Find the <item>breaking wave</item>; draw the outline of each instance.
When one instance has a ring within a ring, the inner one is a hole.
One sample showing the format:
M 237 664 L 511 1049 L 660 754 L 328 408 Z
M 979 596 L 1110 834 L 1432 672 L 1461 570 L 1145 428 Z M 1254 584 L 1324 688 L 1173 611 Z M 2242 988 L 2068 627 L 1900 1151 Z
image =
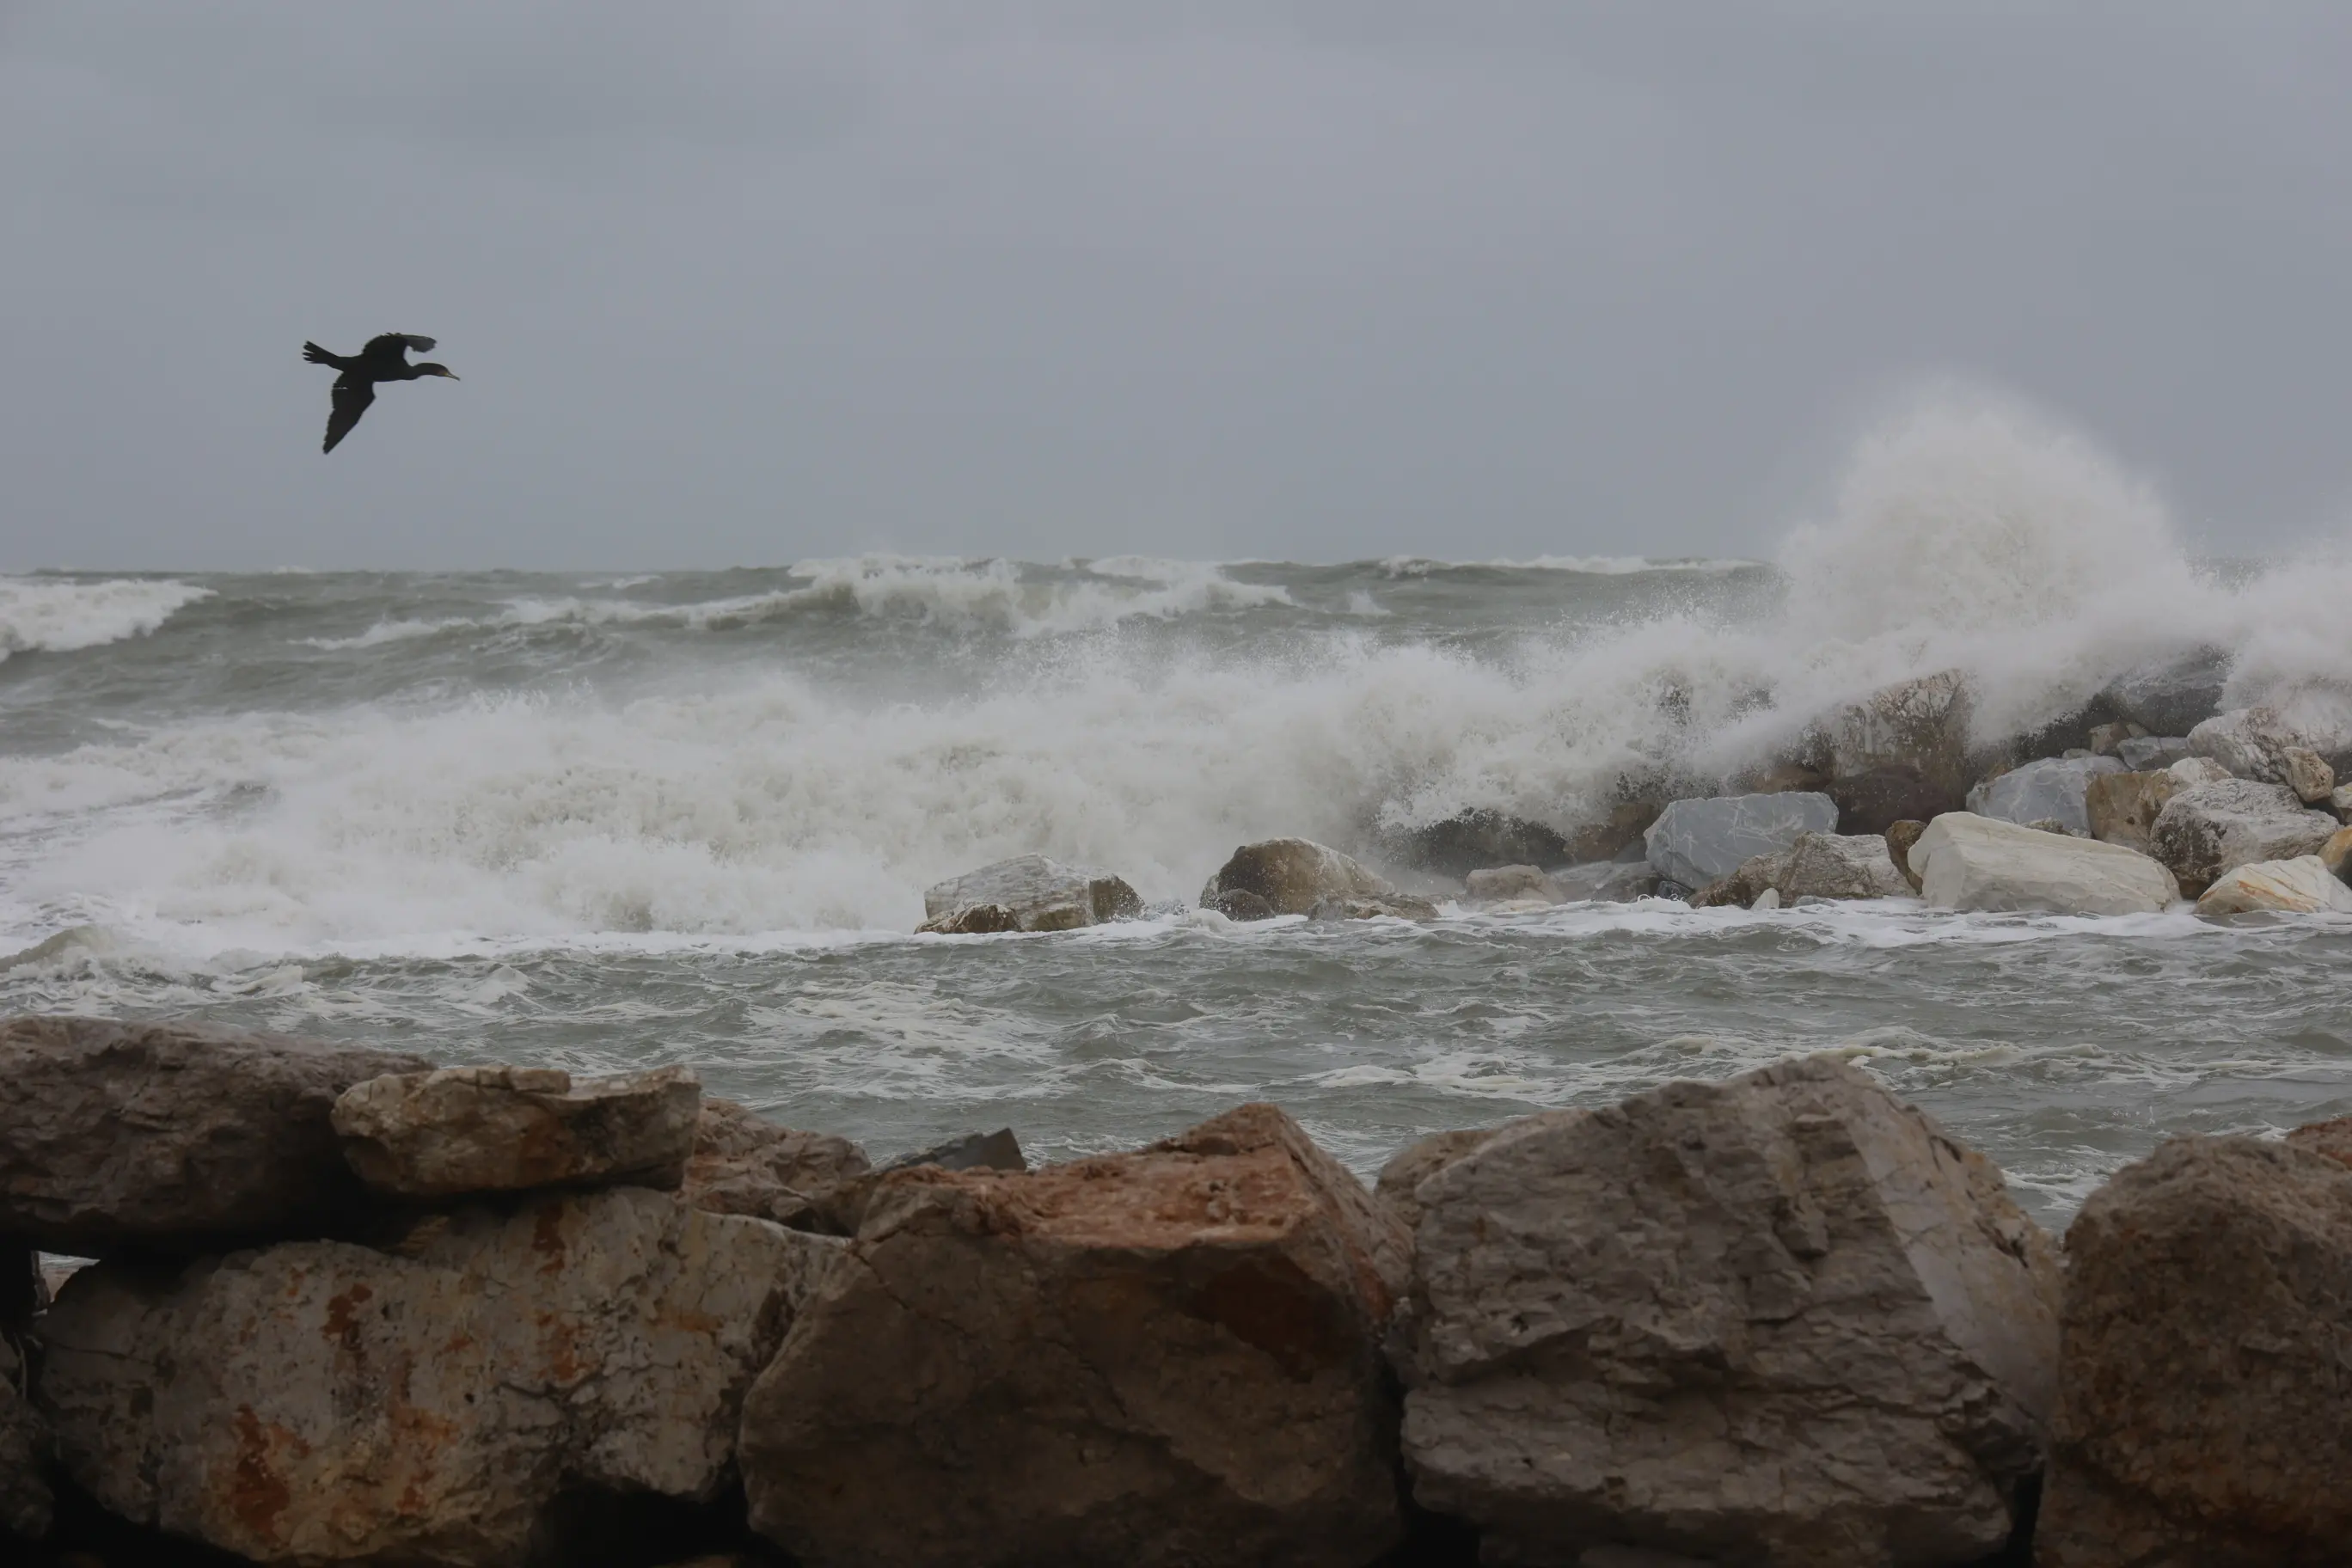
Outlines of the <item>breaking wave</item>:
M 180 608 L 210 595 L 211 590 L 172 580 L 128 579 L 86 582 L 66 578 L 0 577 L 0 660 L 16 652 L 75 652 L 153 633 Z

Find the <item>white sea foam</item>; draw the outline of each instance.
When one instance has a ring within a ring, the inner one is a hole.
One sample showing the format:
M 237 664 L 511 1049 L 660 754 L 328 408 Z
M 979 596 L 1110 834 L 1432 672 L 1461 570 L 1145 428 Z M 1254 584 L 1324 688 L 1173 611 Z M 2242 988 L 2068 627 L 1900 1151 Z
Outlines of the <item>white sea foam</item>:
M 1071 657 L 1000 668 L 934 698 L 880 704 L 797 668 L 731 668 L 681 694 L 479 695 L 460 702 L 188 719 L 61 755 L 0 757 L 0 926 L 32 932 L 92 921 L 153 941 L 274 948 L 728 936 L 910 930 L 929 881 L 1029 850 L 1116 868 L 1149 899 L 1188 900 L 1236 843 L 1285 833 L 1352 845 L 1480 805 L 1572 824 L 1630 767 L 1724 773 L 1765 752 L 1822 709 L 1902 677 L 1958 666 L 1976 677 L 1988 724 L 2020 728 L 2059 715 L 2134 663 L 2210 642 L 2235 650 L 2233 700 L 2277 700 L 2324 716 L 2352 693 L 2352 576 L 2342 563 L 2304 563 L 2231 585 L 2193 570 L 2155 495 L 2081 438 L 1991 399 L 1947 396 L 1913 406 L 1860 445 L 1828 514 L 1792 533 L 1778 565 L 1786 607 L 1734 624 L 1685 610 L 1523 640 L 1502 652 L 1378 637 L 1384 622 L 1238 647 L 1089 636 L 1128 619 L 1286 604 L 1282 587 L 1236 582 L 1220 566 L 1129 558 L 1029 569 L 1009 562 L 874 557 L 801 563 L 778 591 L 673 606 L 632 600 L 520 597 L 481 619 L 487 626 L 634 618 L 702 627 L 814 610 L 1075 638 Z M 1857 941 L 2018 940 L 2042 928 L 1914 915 L 1873 917 Z M 1641 905 L 1556 917 L 1564 928 L 1717 930 L 1695 912 Z M 418 637 L 452 623 L 383 619 L 348 646 Z
M 210 590 L 167 579 L 123 579 L 91 582 L 37 577 L 0 578 L 0 660 L 17 651 L 70 652 L 93 647 L 153 633 L 178 609 L 210 595 Z

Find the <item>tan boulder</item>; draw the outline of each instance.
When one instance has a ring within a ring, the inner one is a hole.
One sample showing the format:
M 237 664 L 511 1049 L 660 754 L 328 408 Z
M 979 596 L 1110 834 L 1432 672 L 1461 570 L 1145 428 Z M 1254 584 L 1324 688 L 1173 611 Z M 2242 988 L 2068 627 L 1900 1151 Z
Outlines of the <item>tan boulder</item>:
M 2352 911 L 2352 889 L 2331 873 L 2320 857 L 2314 855 L 2287 860 L 2258 862 L 2233 868 L 2212 884 L 2197 900 L 2197 913 L 2210 917 L 2262 911 L 2297 914 Z
M 1474 901 L 1491 902 L 1530 900 L 1549 903 L 1561 901 L 1550 877 L 1532 865 L 1514 865 L 1469 870 L 1465 879 L 1466 896 Z
M 932 886 L 925 893 L 926 920 L 919 931 L 965 934 L 1000 931 L 1054 931 L 1135 918 L 1142 912 L 1142 900 L 1129 882 L 1108 872 L 1064 865 L 1041 855 L 1030 854 L 1002 861 Z
M 1913 892 L 1919 892 L 1923 878 L 1911 863 L 1910 853 L 1929 825 L 1925 820 L 1905 819 L 1891 824 L 1885 834 L 1890 858 Z
M 2352 885 L 2352 826 L 2347 826 L 2331 835 L 2321 846 L 2315 853 L 2330 874 Z
M 679 1196 L 692 1206 L 710 1213 L 749 1215 L 806 1230 L 832 1233 L 847 1229 L 840 1220 L 846 1192 L 871 1170 L 870 1160 L 856 1143 L 835 1135 L 781 1127 L 730 1100 L 703 1099 Z
M 2290 859 L 2315 853 L 2339 826 L 2329 815 L 2306 809 L 2286 785 L 2235 778 L 2180 791 L 2163 805 L 2151 830 L 2148 853 L 2174 872 L 2186 894 L 2192 897 L 2234 868 L 2260 861 Z
M 38 1389 L 69 1476 L 114 1514 L 267 1563 L 365 1563 L 502 1568 L 524 1562 L 561 1491 L 581 1486 L 698 1501 L 714 1498 L 731 1476 L 741 1396 L 843 1244 L 751 1219 L 707 1215 L 646 1188 L 534 1197 L 509 1213 L 478 1206 L 431 1218 L 395 1253 L 338 1243 L 291 1243 L 160 1272 L 108 1261 L 78 1275 L 46 1318 Z
M 388 1075 L 352 1087 L 336 1100 L 331 1117 L 351 1166 L 372 1190 L 409 1199 L 441 1199 L 471 1194 L 622 1184 L 668 1188 L 677 1187 L 694 1146 L 701 1090 L 691 1070 L 674 1067 L 580 1081 L 561 1069 L 463 1066 L 422 1073 Z
M 2286 1142 L 2290 1144 L 2313 1151 L 2352 1168 L 2352 1115 L 2298 1127 L 2287 1135 Z
M 2155 822 L 2166 803 L 2188 785 L 2179 775 L 2168 771 L 2100 774 L 2090 779 L 2085 790 L 2085 808 L 2090 834 L 2095 839 L 2147 853 Z
M 1811 897 L 1846 900 L 1907 896 L 1913 889 L 1895 864 L 1884 834 L 1843 835 L 1832 833 L 1801 834 L 1788 853 L 1786 867 L 1773 885 L 1785 900 Z
M 2347 1301 L 2352 1301 L 2352 1171 L 2310 1149 L 2248 1138 L 2179 1139 L 2120 1173 L 2089 1200 L 2068 1232 L 2063 1338 L 2053 1459 L 2036 1535 L 2036 1562 L 2045 1568 L 2321 1568 L 2352 1560 L 2352 1372 L 2347 1372 Z
M 191 1253 L 260 1240 L 337 1234 L 365 1226 L 375 1205 L 346 1164 L 330 1117 L 337 1097 L 352 1085 L 384 1073 L 430 1068 L 417 1058 L 283 1036 L 196 1026 L 41 1016 L 0 1022 L 0 1235 L 84 1258 L 127 1250 Z
M 2289 746 L 2281 750 L 2279 770 L 2281 781 L 2294 791 L 2299 799 L 2308 805 L 2327 805 L 2336 786 L 2335 772 L 2329 762 L 2307 747 Z
M 1394 885 L 1336 849 L 1301 838 L 1281 838 L 1242 846 L 1205 885 L 1200 900 L 1203 907 L 1215 907 L 1222 895 L 1248 894 L 1264 900 L 1276 915 L 1309 913 L 1320 900 L 1380 899 L 1397 895 Z
M 1409 1272 L 1409 1240 L 1396 1220 L 1277 1109 L 1249 1105 L 1143 1150 L 1019 1173 L 913 1168 L 879 1178 L 857 1237 L 746 1403 L 741 1462 L 754 1527 L 812 1568 L 1034 1565 L 1255 1563 L 1361 1568 L 1396 1541 L 1392 1404 L 1377 1342 Z
M 1676 1083 L 1603 1110 L 1545 1112 L 1513 1123 L 1418 1183 L 1415 1289 L 1404 1331 L 1405 1456 L 1418 1501 L 1475 1524 L 1493 1563 L 1569 1563 L 1585 1548 L 1637 1547 L 1713 1561 L 1839 1568 L 1958 1563 L 2001 1547 L 2040 1455 L 2055 1373 L 2059 1268 L 2050 1241 L 2010 1200 L 1998 1170 L 1841 1058 L 1794 1058 L 1722 1083 Z

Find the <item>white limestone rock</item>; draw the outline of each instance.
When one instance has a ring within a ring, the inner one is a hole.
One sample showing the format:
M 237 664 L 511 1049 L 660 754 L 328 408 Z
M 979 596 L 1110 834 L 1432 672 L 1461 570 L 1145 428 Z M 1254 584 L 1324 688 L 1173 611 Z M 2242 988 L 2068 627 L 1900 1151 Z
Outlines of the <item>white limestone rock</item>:
M 1644 834 L 1649 865 L 1661 879 L 1695 889 L 1707 887 L 1755 857 L 1789 849 L 1802 832 L 1833 832 L 1838 823 L 1838 807 L 1829 795 L 1813 791 L 1679 800 L 1671 803 Z
M 2352 889 L 2332 873 L 2323 858 L 2315 854 L 2287 860 L 2259 862 L 2236 867 L 2213 882 L 2197 901 L 2197 912 L 2207 917 L 2262 911 L 2304 914 L 2352 911 Z
M 2020 824 L 2055 820 L 2065 829 L 2084 834 L 2091 832 L 2085 797 L 2090 780 L 2098 775 L 2126 772 L 2125 764 L 2114 756 L 2085 755 L 2080 757 L 2035 760 L 1979 784 L 1968 794 L 1968 809 L 1979 815 Z
M 1935 819 L 1910 851 L 1909 863 L 1922 877 L 1921 895 L 1930 906 L 1958 910 L 2114 915 L 2158 911 L 2179 897 L 2172 873 L 2149 857 L 2121 847 L 2076 838 L 1967 813 L 1952 813 Z
M 1832 1568 L 1963 1563 L 2002 1545 L 2023 1485 L 2037 1469 L 2055 1384 L 2060 1273 L 2051 1241 L 2009 1200 L 1999 1171 L 1842 1059 L 1794 1058 L 1723 1083 L 1676 1083 L 1610 1109 L 1542 1113 L 1506 1126 L 1418 1181 L 1415 1293 L 1400 1331 L 1407 1469 L 1421 1504 L 1473 1521 L 1491 1563 L 1557 1565 L 1603 1545 L 1676 1552 L 1703 1560 Z
M 1141 899 L 1126 880 L 1102 871 L 1063 865 L 1042 855 L 1030 854 L 1002 861 L 932 886 L 925 893 L 926 921 L 920 930 L 966 932 L 976 929 L 1051 932 L 1138 917 L 1143 910 Z M 972 921 L 965 912 L 982 910 L 1003 910 L 1003 921 L 984 923 Z

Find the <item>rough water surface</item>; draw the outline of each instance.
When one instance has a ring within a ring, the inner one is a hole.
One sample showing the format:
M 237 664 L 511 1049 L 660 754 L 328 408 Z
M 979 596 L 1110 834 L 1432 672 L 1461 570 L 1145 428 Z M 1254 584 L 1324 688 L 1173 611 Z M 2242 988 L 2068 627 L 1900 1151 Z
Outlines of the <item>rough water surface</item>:
M 1451 902 L 1436 924 L 1234 925 L 1188 906 L 1236 844 L 1298 834 L 1357 853 L 1444 902 L 1450 888 L 1395 865 L 1402 835 L 1473 807 L 1575 826 L 1628 768 L 1717 779 L 1769 752 L 1822 709 L 1912 673 L 1969 670 L 1985 726 L 2032 728 L 2137 664 L 2210 645 L 2230 652 L 2230 701 L 2272 700 L 2321 718 L 2352 712 L 2352 574 L 2340 564 L 2193 563 L 2147 491 L 2084 447 L 1993 409 L 1945 409 L 1894 425 L 1858 451 L 1832 514 L 1762 562 L 1615 560 L 1298 563 L 862 558 L 757 570 L 638 574 L 30 574 L 0 580 L 0 1008 L 211 1017 L 377 1043 L 451 1061 L 520 1061 L 595 1071 L 685 1062 L 716 1091 L 888 1152 L 1008 1122 L 1046 1158 L 1135 1145 L 1245 1099 L 1273 1098 L 1362 1172 L 1419 1132 L 1617 1098 L 1679 1076 L 1727 1076 L 1793 1049 L 1848 1049 L 2005 1164 L 2029 1205 L 2063 1218 L 2104 1173 L 2172 1131 L 2276 1129 L 2352 1110 L 2351 921 L 2201 923 L 2185 911 L 2106 921 L 1930 914 L 1910 900 L 1756 913 L 1649 902 L 1496 917 Z M 916 937 L 927 884 L 1032 851 L 1118 872 L 1159 909 L 1142 922 L 1052 936 Z

